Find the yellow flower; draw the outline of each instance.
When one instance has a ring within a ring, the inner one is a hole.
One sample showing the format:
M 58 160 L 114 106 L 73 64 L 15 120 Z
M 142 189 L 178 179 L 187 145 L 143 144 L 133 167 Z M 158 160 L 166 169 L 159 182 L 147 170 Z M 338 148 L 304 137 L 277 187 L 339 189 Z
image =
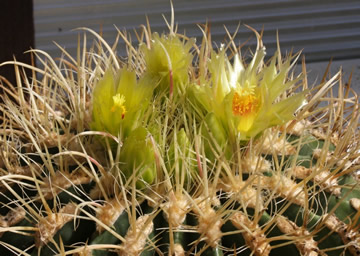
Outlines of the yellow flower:
M 225 49 L 221 48 L 218 53 L 212 51 L 208 69 L 210 76 L 210 80 L 206 80 L 207 74 L 199 79 L 203 84 L 193 86 L 190 90 L 189 96 L 190 100 L 194 102 L 198 112 L 202 112 L 205 117 L 209 113 L 213 113 L 216 120 L 221 123 L 224 128 L 224 136 L 234 141 L 235 137 L 240 136 L 240 140 L 247 140 L 256 136 L 264 130 L 272 126 L 280 125 L 294 118 L 294 114 L 305 102 L 305 92 L 301 92 L 293 95 L 286 94 L 286 90 L 292 87 L 300 81 L 301 77 L 293 79 L 289 79 L 288 74 L 297 58 L 289 56 L 287 60 L 278 62 L 277 55 L 271 59 L 269 64 L 264 64 L 265 48 L 259 40 L 257 49 L 250 63 L 246 67 L 243 63 L 240 55 L 236 53 L 231 61 L 227 57 Z
M 294 114 L 305 102 L 305 91 L 291 96 L 286 96 L 282 95 L 286 90 L 298 82 L 300 78 L 292 79 L 288 79 L 288 73 L 292 66 L 292 58 L 287 59 L 285 62 L 276 64 L 276 59 L 274 56 L 269 65 L 264 65 L 263 61 L 265 54 L 265 48 L 260 48 L 256 52 L 252 61 L 245 69 L 241 62 L 239 55 L 235 55 L 234 66 L 229 65 L 228 71 L 229 85 L 231 92 L 227 94 L 224 100 L 226 116 L 230 125 L 234 127 L 240 135 L 240 139 L 248 139 L 257 135 L 269 127 L 282 124 L 294 118 Z
M 92 109 L 92 122 L 91 127 L 93 130 L 106 131 L 116 136 L 121 134 L 123 138 L 127 137 L 129 133 L 141 124 L 141 119 L 144 112 L 149 103 L 149 99 L 152 92 L 150 87 L 145 80 L 138 80 L 134 71 L 131 71 L 127 69 L 121 69 L 116 75 L 109 71 L 105 73 L 103 78 L 99 80 L 93 90 Z

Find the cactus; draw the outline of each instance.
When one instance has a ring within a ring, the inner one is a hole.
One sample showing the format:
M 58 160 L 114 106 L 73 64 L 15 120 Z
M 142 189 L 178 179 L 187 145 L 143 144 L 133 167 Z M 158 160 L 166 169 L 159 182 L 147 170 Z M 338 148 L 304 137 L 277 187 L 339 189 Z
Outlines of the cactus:
M 16 87 L 2 78 L 1 130 L 0 137 L 1 202 L 0 214 L 0 255 L 287 255 L 360 255 L 360 187 L 358 169 L 360 164 L 359 105 L 356 93 L 342 79 L 340 72 L 310 89 L 307 83 L 305 62 L 300 75 L 293 73 L 300 54 L 282 56 L 279 50 L 269 61 L 259 33 L 255 32 L 258 45 L 250 61 L 245 61 L 230 35 L 230 43 L 214 50 L 210 41 L 209 30 L 205 28 L 203 41 L 197 46 L 194 39 L 178 34 L 170 23 L 170 32 L 161 36 L 145 28 L 138 34 L 139 46 L 132 45 L 126 33 L 119 32 L 118 36 L 127 43 L 128 57 L 120 59 L 116 54 L 116 45 L 110 46 L 94 31 L 84 28 L 83 44 L 79 43 L 77 58 L 73 58 L 63 49 L 63 57 L 57 62 L 40 49 L 31 52 L 39 59 L 39 68 L 14 61 L 7 62 L 0 65 L 14 65 L 18 77 Z M 96 38 L 92 47 L 86 49 L 88 32 Z M 32 69 L 33 75 L 30 79 L 23 75 L 23 69 Z M 332 87 L 337 84 L 339 97 L 334 97 Z

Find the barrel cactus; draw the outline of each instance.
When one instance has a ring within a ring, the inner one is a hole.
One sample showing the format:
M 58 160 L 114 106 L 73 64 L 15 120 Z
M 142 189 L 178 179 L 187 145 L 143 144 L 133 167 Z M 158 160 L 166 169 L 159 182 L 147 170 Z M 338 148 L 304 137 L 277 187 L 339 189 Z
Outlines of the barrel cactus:
M 126 33 L 119 32 L 118 37 L 126 42 L 128 55 L 124 58 L 117 55 L 117 45 L 109 45 L 94 31 L 86 28 L 76 59 L 63 50 L 63 57 L 57 61 L 38 49 L 31 52 L 39 61 L 38 68 L 14 61 L 0 65 L 14 65 L 17 73 L 17 85 L 11 85 L 3 78 L 0 84 L 4 92 L 1 98 L 0 168 L 1 172 L 0 245 L 1 255 L 287 255 L 360 255 L 360 190 L 358 169 L 360 164 L 359 105 L 357 96 L 348 83 L 344 83 L 340 72 L 314 86 L 307 85 L 305 62 L 299 75 L 293 72 L 301 54 L 283 56 L 279 50 L 269 59 L 259 33 L 252 29 L 257 39 L 257 47 L 250 56 L 243 56 L 230 35 L 229 42 L 215 49 L 210 39 L 210 31 L 205 27 L 201 43 L 178 33 L 170 23 L 170 33 L 160 35 L 144 28 L 138 35 L 139 45 L 132 45 Z M 89 33 L 96 39 L 90 48 L 86 47 Z M 34 71 L 31 79 L 23 75 L 24 68 Z M 338 97 L 332 92 L 334 84 L 338 89 Z

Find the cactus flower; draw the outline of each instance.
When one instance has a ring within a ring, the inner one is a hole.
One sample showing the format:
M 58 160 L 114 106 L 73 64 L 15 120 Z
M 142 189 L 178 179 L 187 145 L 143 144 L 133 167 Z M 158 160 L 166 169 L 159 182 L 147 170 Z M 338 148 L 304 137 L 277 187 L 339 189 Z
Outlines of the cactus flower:
M 225 50 L 221 48 L 218 54 L 212 52 L 209 68 L 209 72 L 211 75 L 211 82 L 200 86 L 194 85 L 190 92 L 190 100 L 195 100 L 206 113 L 214 113 L 217 119 L 222 122 L 227 134 L 221 136 L 229 136 L 234 133 L 239 135 L 242 140 L 246 140 L 256 136 L 264 130 L 272 126 L 280 125 L 294 118 L 294 114 L 305 102 L 305 92 L 301 92 L 288 97 L 284 97 L 283 93 L 288 89 L 300 81 L 300 77 L 292 80 L 287 78 L 287 76 L 294 63 L 291 58 L 281 63 L 276 64 L 276 57 L 272 58 L 269 65 L 264 65 L 265 47 L 258 47 L 252 60 L 246 68 L 243 64 L 240 55 L 236 54 L 233 58 L 233 65 L 226 56 Z
M 226 96 L 224 100 L 226 113 L 227 118 L 235 129 L 239 132 L 242 139 L 248 139 L 257 135 L 264 130 L 269 127 L 283 124 L 288 121 L 293 119 L 295 111 L 305 103 L 305 92 L 301 92 L 287 97 L 281 96 L 286 90 L 298 82 L 300 78 L 286 80 L 288 73 L 292 66 L 290 58 L 283 63 L 279 63 L 279 69 L 276 68 L 276 58 L 273 57 L 270 65 L 262 67 L 263 59 L 265 55 L 265 49 L 260 47 L 257 51 L 248 67 L 245 69 L 242 64 L 239 55 L 235 55 L 234 65 L 233 68 L 229 67 L 228 72 L 230 92 Z
M 158 33 L 153 33 L 150 48 L 147 48 L 146 45 L 142 45 L 141 49 L 144 54 L 147 69 L 146 71 L 147 75 L 159 81 L 158 90 L 162 92 L 170 90 L 170 93 L 174 92 L 183 91 L 189 79 L 188 72 L 192 62 L 193 56 L 190 52 L 190 50 L 196 39 L 189 39 L 185 44 L 174 32 L 167 36 L 165 35 L 160 36 Z
M 93 95 L 93 104 L 92 115 L 93 119 L 92 124 L 92 129 L 102 131 L 106 131 L 116 136 L 121 132 L 124 139 L 129 133 L 139 125 L 140 118 L 145 109 L 149 105 L 148 101 L 151 91 L 149 86 L 145 85 L 144 80 L 137 81 L 135 72 L 123 69 L 116 75 L 110 72 L 107 72 L 94 88 Z

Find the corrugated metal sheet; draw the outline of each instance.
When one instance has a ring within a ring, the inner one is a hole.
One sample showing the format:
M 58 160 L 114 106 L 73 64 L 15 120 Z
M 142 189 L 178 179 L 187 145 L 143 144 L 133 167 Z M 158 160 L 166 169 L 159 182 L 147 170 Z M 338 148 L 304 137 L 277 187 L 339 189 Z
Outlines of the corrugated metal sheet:
M 225 37 L 224 24 L 232 33 L 236 28 L 238 24 L 247 24 L 259 30 L 264 26 L 264 41 L 270 55 L 276 47 L 276 31 L 279 31 L 281 47 L 283 51 L 298 50 L 304 49 L 308 61 L 328 60 L 333 57 L 338 59 L 360 57 L 360 0 L 344 0 L 340 1 L 328 0 L 234 0 L 186 0 L 174 1 L 175 19 L 179 25 L 179 31 L 186 31 L 187 36 L 201 36 L 201 31 L 195 24 L 204 23 L 208 20 L 211 24 L 212 38 L 215 42 L 221 42 Z M 146 22 L 145 14 L 148 16 L 153 30 L 160 31 L 167 31 L 162 15 L 163 14 L 170 19 L 170 0 L 73 0 L 34 0 L 34 11 L 36 36 L 36 47 L 47 51 L 54 56 L 61 54 L 53 43 L 55 41 L 74 54 L 77 43 L 77 37 L 78 31 L 72 31 L 72 29 L 85 26 L 98 31 L 102 30 L 104 38 L 109 42 L 114 42 L 117 33 L 114 25 L 121 29 L 131 30 Z M 236 38 L 237 43 L 243 42 L 250 38 L 254 38 L 249 43 L 255 43 L 254 34 L 242 26 Z

